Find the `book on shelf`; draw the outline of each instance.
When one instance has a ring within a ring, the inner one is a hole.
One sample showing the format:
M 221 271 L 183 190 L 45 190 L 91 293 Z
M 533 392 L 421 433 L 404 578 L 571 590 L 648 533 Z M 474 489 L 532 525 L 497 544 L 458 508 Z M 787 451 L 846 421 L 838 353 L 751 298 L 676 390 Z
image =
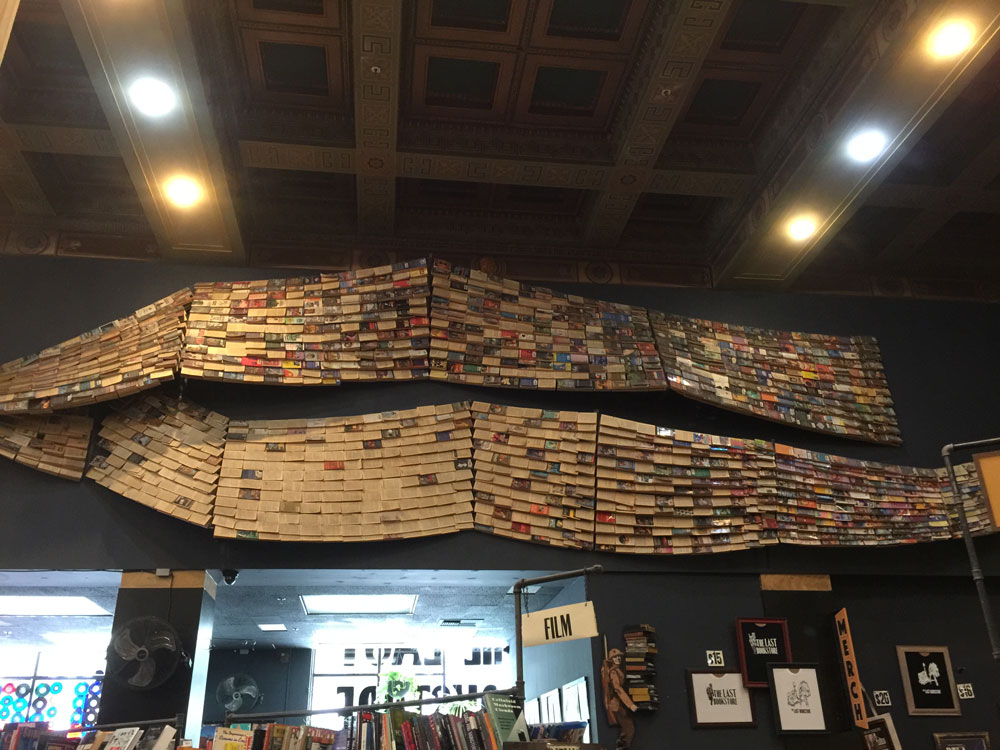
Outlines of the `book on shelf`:
M 142 734 L 142 729 L 138 727 L 126 727 L 115 730 L 112 734 L 106 746 L 106 750 L 134 750 Z
M 152 726 L 144 731 L 136 746 L 136 750 L 171 750 L 173 749 L 177 731 L 173 725 Z

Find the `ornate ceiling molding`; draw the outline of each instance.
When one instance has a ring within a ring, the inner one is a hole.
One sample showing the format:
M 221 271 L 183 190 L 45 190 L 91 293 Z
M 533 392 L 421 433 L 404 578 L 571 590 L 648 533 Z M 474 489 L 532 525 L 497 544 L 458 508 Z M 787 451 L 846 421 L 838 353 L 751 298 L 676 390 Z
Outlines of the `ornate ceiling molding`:
M 22 145 L 15 130 L 5 123 L 0 122 L 0 187 L 16 214 L 53 216 L 55 212 L 44 192 L 39 184 L 22 152 Z

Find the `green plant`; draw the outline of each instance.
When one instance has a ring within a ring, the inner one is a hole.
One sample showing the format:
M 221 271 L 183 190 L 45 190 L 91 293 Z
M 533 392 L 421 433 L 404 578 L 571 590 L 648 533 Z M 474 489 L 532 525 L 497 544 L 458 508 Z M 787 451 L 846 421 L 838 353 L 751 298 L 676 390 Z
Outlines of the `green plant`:
M 391 671 L 379 675 L 379 686 L 377 692 L 377 701 L 386 703 L 402 701 L 409 695 L 417 693 L 417 684 L 415 678 L 397 671 Z

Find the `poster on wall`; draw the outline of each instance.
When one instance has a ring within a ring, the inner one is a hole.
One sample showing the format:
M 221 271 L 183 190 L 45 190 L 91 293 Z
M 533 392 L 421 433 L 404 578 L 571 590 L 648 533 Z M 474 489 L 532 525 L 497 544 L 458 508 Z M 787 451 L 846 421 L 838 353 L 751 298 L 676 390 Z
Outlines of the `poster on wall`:
M 688 670 L 687 675 L 692 727 L 698 728 L 751 727 L 756 726 L 753 702 L 749 691 L 743 684 L 741 672 L 720 672 L 709 670 Z
M 890 714 L 874 715 L 868 718 L 868 728 L 862 732 L 865 750 L 901 750 L 901 746 Z
M 951 716 L 962 715 L 951 665 L 948 646 L 896 646 L 897 653 L 908 711 L 910 715 L 917 716 L 924 715 Z
M 990 750 L 990 737 L 987 731 L 979 732 L 963 732 L 933 733 L 934 750 Z
M 779 733 L 823 733 L 827 731 L 819 684 L 817 665 L 813 664 L 772 663 L 768 665 L 772 700 Z
M 588 723 L 583 738 L 584 743 L 590 742 L 590 715 L 588 691 L 586 677 L 581 677 L 560 687 L 563 721 L 583 721 Z
M 748 687 L 767 687 L 768 681 L 767 664 L 771 662 L 791 662 L 792 658 L 788 633 L 787 620 L 772 618 L 737 618 L 736 625 L 740 666 L 744 685 Z

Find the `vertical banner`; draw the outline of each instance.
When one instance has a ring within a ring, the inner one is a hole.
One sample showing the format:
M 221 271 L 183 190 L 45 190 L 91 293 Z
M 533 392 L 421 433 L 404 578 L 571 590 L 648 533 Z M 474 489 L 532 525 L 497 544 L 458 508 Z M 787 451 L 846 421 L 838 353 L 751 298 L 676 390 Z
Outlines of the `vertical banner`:
M 846 685 L 851 705 L 851 712 L 855 725 L 863 729 L 868 729 L 868 720 L 863 697 L 862 687 L 856 661 L 846 608 L 842 608 L 835 616 L 836 627 L 838 642 L 838 651 L 843 665 Z

